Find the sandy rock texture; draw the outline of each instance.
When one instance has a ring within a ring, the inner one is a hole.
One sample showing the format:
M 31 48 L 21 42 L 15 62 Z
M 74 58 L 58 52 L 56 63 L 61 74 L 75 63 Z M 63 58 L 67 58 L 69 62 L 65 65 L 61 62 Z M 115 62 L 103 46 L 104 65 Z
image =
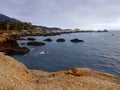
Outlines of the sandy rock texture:
M 24 65 L 16 61 L 12 58 L 4 55 L 1 53 L 0 54 L 0 90 L 35 90 L 35 87 L 33 77 L 31 74 Z
M 120 90 L 120 78 L 117 77 L 113 75 L 105 73 L 95 71 L 85 68 L 75 68 L 67 71 L 63 71 L 51 73 L 49 73 L 41 71 L 33 70 L 31 72 L 34 76 L 36 78 L 35 81 L 38 85 L 37 90 Z

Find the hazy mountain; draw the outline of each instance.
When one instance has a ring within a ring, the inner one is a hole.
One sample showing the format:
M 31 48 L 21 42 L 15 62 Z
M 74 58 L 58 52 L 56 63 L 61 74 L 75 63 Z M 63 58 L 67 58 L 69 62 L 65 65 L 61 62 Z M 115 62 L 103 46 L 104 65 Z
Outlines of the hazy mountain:
M 0 15 L 0 20 L 5 21 L 19 21 L 19 20 L 12 18 L 9 17 L 5 15 L 1 14 Z
M 24 22 L 22 22 L 14 18 L 12 18 L 6 15 L 0 14 L 0 21 L 10 21 L 14 22 L 18 21 L 22 23 L 26 23 Z M 51 27 L 41 26 L 37 26 L 44 30 L 62 30 L 60 28 L 56 27 Z

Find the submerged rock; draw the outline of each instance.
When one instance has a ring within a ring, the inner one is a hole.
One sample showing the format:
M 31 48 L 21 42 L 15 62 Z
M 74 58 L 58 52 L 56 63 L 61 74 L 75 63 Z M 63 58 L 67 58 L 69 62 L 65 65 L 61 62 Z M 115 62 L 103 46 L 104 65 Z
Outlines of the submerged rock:
M 74 43 L 79 42 L 84 42 L 84 41 L 77 38 L 70 40 L 72 42 L 76 42 Z
M 51 38 L 47 38 L 43 41 L 46 41 L 51 42 L 53 40 Z
M 27 45 L 39 46 L 45 45 L 45 43 L 41 42 L 36 42 L 38 41 L 34 42 L 28 42 Z
M 65 42 L 65 39 L 64 38 L 60 38 L 60 39 L 55 40 L 58 42 Z

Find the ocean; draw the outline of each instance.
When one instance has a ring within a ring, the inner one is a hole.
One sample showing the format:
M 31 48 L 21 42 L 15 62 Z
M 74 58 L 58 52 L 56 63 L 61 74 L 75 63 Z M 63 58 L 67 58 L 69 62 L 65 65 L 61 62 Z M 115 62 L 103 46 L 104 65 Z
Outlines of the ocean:
M 44 46 L 33 46 L 21 45 L 21 43 L 25 43 L 29 41 L 27 40 L 18 40 L 18 42 L 21 46 L 25 46 L 31 49 L 30 53 L 29 53 L 25 55 L 13 55 L 11 56 L 21 62 L 27 66 L 27 68 L 32 69 L 45 70 L 43 71 L 53 72 L 63 70 L 67 70 L 73 68 L 88 68 L 99 71 L 108 73 L 113 74 L 120 77 L 120 31 L 110 31 L 108 32 L 102 32 L 94 33 L 96 32 L 90 33 L 81 33 L 63 34 L 62 35 L 43 37 L 45 36 L 28 36 L 24 38 L 32 37 L 36 39 L 36 41 L 41 41 L 46 43 L 46 45 Z M 70 42 L 71 39 L 73 39 L 76 38 L 84 40 L 84 42 L 74 43 Z M 57 42 L 55 41 L 59 38 L 63 38 L 67 41 L 63 42 Z M 42 41 L 47 38 L 50 38 L 54 41 L 50 42 L 48 42 Z M 48 53 L 45 54 L 43 53 L 44 51 Z

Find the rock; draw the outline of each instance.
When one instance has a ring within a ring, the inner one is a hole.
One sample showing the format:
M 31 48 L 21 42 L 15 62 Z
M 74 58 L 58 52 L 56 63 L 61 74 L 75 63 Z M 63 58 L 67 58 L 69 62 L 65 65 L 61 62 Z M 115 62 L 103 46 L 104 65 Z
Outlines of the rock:
M 27 38 L 27 40 L 32 40 L 33 41 L 37 39 L 33 38 Z
M 32 75 L 27 69 L 24 65 L 16 61 L 12 58 L 4 55 L 1 53 L 0 54 L 0 90 L 36 90 L 35 88 L 34 79 Z
M 24 47 L 25 48 L 20 47 L 15 39 L 11 36 L 6 34 L 2 34 L 1 36 L 0 34 L 0 52 L 3 52 L 7 54 L 25 54 L 29 52 L 30 50 L 29 49 Z
M 23 55 L 28 53 L 29 52 L 30 52 L 29 48 L 25 47 L 19 47 L 21 48 L 13 49 L 9 48 L 5 50 L 5 53 L 8 55 L 12 54 L 16 54 Z
M 55 72 L 51 73 L 47 73 L 42 71 L 37 70 L 39 71 L 34 70 L 30 71 L 33 75 L 35 77 L 35 81 L 37 85 L 37 89 L 40 90 L 120 90 L 120 78 L 117 77 L 113 75 L 105 73 L 99 72 L 86 68 L 75 68 L 70 70 L 64 71 Z
M 85 42 L 82 40 L 80 40 L 76 38 L 69 41 L 74 42 L 76 43 L 79 42 Z
M 61 38 L 56 40 L 58 42 L 65 42 L 65 39 Z
M 51 42 L 53 40 L 51 38 L 47 38 L 43 41 L 46 41 Z
M 36 42 L 38 41 L 34 42 L 28 42 L 27 45 L 39 46 L 45 45 L 45 43 L 41 42 Z

